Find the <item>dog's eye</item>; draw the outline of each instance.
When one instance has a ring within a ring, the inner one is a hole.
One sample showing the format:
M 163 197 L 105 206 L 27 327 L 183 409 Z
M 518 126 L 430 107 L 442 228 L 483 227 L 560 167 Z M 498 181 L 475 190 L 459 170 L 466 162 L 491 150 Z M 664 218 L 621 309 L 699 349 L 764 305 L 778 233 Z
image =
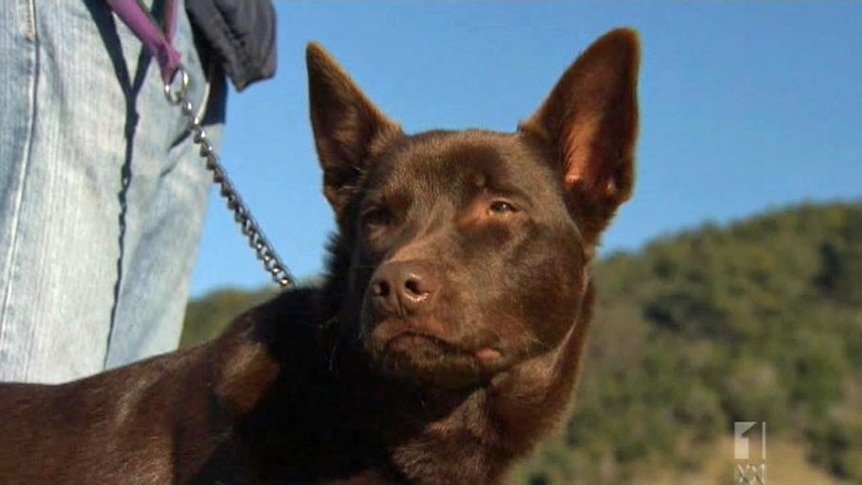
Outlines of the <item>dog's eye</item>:
M 514 205 L 507 201 L 498 200 L 491 203 L 488 209 L 489 213 L 493 215 L 508 215 L 517 212 L 517 209 Z
M 361 216 L 363 225 L 372 227 L 381 226 L 386 226 L 390 224 L 392 219 L 390 212 L 384 208 L 374 206 L 376 207 L 371 207 L 363 211 Z

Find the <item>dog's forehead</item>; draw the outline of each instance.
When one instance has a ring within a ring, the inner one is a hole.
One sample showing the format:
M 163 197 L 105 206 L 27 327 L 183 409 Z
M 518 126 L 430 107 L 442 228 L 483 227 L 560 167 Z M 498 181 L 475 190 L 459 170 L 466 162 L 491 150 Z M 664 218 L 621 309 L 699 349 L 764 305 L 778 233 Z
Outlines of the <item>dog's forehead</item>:
M 550 181 L 549 171 L 537 164 L 536 155 L 514 135 L 477 130 L 448 132 L 442 131 L 428 132 L 411 136 L 392 154 L 385 170 L 385 180 L 378 180 L 384 186 L 406 186 L 435 188 L 444 187 L 469 187 L 534 192 L 538 187 L 547 186 Z

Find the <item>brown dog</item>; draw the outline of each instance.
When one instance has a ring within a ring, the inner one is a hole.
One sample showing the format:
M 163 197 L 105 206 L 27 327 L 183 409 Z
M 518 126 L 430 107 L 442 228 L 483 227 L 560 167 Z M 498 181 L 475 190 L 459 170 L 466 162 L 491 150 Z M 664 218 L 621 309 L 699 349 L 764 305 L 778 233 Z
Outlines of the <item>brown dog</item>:
M 530 451 L 564 414 L 576 383 L 593 298 L 587 270 L 602 232 L 620 204 L 631 195 L 637 121 L 636 81 L 639 59 L 638 40 L 631 30 L 616 30 L 599 39 L 565 73 L 540 109 L 513 134 L 435 131 L 409 136 L 374 107 L 343 71 L 320 47 L 307 48 L 313 129 L 324 174 L 324 191 L 337 216 L 339 234 L 332 240 L 328 277 L 323 288 L 292 290 L 243 315 L 220 337 L 203 346 L 155 358 L 63 386 L 4 384 L 0 388 L 0 484 L 411 483 L 484 485 L 499 482 L 512 461 Z

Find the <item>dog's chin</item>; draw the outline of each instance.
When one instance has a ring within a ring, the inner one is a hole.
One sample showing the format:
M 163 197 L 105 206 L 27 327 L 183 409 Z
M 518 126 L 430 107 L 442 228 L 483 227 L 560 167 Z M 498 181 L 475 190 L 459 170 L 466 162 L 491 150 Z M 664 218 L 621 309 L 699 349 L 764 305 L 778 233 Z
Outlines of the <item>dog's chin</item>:
M 387 335 L 385 332 L 372 331 L 367 345 L 373 360 L 387 376 L 412 382 L 422 386 L 428 386 L 448 390 L 461 390 L 486 384 L 497 373 L 505 369 L 505 360 L 500 351 L 487 347 L 476 350 L 467 350 L 428 333 L 409 329 Z

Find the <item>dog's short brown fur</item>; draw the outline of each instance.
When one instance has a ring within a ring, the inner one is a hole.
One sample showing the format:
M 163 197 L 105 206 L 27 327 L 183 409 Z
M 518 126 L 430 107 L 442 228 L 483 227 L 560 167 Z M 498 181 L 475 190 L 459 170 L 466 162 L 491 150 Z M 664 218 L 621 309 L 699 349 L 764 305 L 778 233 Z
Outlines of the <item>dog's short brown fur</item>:
M 639 57 L 637 37 L 631 30 L 616 30 L 599 39 L 566 71 L 543 105 L 512 134 L 436 131 L 409 136 L 373 106 L 343 71 L 318 45 L 307 50 L 313 128 L 324 176 L 324 192 L 337 217 L 339 232 L 332 242 L 328 277 L 323 288 L 289 291 L 243 315 L 218 339 L 193 349 L 173 353 L 60 386 L 0 385 L 0 482 L 20 484 L 406 483 L 497 484 L 512 461 L 530 451 L 563 415 L 573 393 L 589 320 L 592 292 L 587 270 L 600 236 L 619 205 L 630 196 L 633 180 L 633 155 L 637 126 L 636 82 Z

